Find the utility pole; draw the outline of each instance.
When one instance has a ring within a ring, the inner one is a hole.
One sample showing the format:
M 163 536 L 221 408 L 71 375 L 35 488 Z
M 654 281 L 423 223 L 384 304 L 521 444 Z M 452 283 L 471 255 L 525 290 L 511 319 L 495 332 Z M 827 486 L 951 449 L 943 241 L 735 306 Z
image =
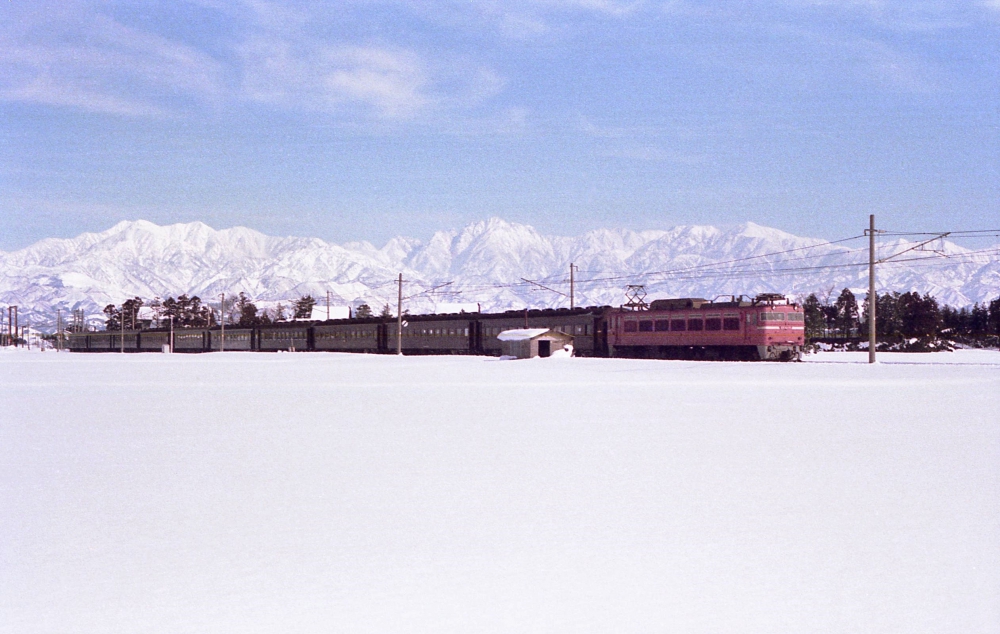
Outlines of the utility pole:
M 57 352 L 61 350 L 61 335 L 62 331 L 61 322 L 61 309 L 57 308 L 56 348 Z
M 120 318 L 120 353 L 124 354 L 124 335 L 125 331 L 124 316 L 124 302 L 119 314 Z
M 173 320 L 173 316 L 172 313 L 169 317 L 169 325 L 170 329 L 169 334 L 169 346 L 168 348 L 171 354 L 174 352 L 174 343 Z
M 220 335 L 220 352 L 224 352 L 225 340 L 225 292 L 221 293 L 220 314 L 220 322 L 221 326 Z
M 575 288 L 574 269 L 576 268 L 574 264 L 570 262 L 570 309 L 575 308 Z
M 397 318 L 397 355 L 402 355 L 402 291 L 403 277 L 401 272 L 398 278 L 398 295 Z
M 868 319 L 869 341 L 869 364 L 874 364 L 876 361 L 876 310 L 877 300 L 875 288 L 875 217 L 873 213 L 870 217 L 870 226 L 868 231 L 869 237 L 869 268 Z
M 326 292 L 326 320 L 329 321 L 330 319 L 330 292 L 328 289 Z

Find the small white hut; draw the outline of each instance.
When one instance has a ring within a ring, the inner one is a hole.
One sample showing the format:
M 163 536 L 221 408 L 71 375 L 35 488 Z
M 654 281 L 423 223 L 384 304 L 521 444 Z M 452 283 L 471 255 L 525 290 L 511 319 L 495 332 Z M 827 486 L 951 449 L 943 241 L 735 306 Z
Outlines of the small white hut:
M 538 357 L 550 357 L 554 351 L 561 350 L 567 347 L 572 348 L 573 336 L 545 328 L 527 328 L 502 331 L 497 337 L 501 342 L 502 355 L 520 359 Z

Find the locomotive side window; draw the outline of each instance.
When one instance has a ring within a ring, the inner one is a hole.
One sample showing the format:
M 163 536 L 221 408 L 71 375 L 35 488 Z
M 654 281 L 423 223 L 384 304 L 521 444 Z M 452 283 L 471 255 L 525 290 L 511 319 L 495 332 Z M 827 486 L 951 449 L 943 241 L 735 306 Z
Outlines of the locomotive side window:
M 639 328 L 638 328 L 640 332 L 653 332 L 653 322 L 649 320 L 639 321 Z
M 800 322 L 804 322 L 804 313 L 788 313 L 786 317 L 788 321 Z
M 784 321 L 784 313 L 778 312 L 760 312 L 759 315 L 759 321 L 763 322 L 776 321 Z
M 726 315 L 723 319 L 723 330 L 729 330 L 734 331 L 739 330 L 740 322 L 738 315 Z
M 704 324 L 702 318 L 689 318 L 687 326 L 689 331 L 702 331 L 704 328 Z
M 662 331 L 669 331 L 669 320 L 663 319 L 661 320 L 655 320 L 655 331 L 659 332 Z
M 672 319 L 670 323 L 670 331 L 686 331 L 686 321 L 683 319 Z
M 706 331 L 720 331 L 722 328 L 722 321 L 721 317 L 707 317 L 704 322 L 704 326 Z
M 638 328 L 638 321 L 626 320 L 624 323 L 624 332 L 637 332 Z

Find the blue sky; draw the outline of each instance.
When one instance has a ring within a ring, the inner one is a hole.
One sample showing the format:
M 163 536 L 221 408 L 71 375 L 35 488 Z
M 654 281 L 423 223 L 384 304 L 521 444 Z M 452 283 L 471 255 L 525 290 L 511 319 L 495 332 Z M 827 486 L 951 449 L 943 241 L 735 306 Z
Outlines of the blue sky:
M 53 2 L 7 0 L 0 9 L 0 248 L 11 251 L 48 236 L 68 237 L 138 217 L 162 223 L 201 220 L 217 228 L 244 225 L 275 235 L 308 235 L 338 242 L 363 239 L 379 244 L 397 234 L 419 237 L 494 215 L 557 234 L 574 235 L 595 227 L 665 228 L 679 224 L 734 224 L 750 220 L 802 235 L 835 238 L 861 233 L 871 212 L 888 228 L 914 230 L 994 228 L 1000 220 L 1000 0 L 938 2 L 763 0 L 759 2 L 540 0 L 427 2 L 362 0 L 332 3 L 247 1 Z

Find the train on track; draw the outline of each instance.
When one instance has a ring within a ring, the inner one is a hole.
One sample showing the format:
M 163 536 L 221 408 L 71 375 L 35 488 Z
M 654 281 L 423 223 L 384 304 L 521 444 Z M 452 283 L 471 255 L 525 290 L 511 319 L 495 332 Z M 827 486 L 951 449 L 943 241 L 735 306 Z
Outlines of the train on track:
M 224 331 L 219 327 L 83 332 L 70 334 L 69 350 L 81 352 L 172 352 L 249 351 L 321 351 L 389 354 L 397 352 L 397 341 L 405 355 L 501 355 L 501 345 L 496 336 L 506 330 L 525 328 L 547 328 L 573 336 L 575 356 L 723 360 L 771 360 L 790 361 L 800 359 L 804 342 L 804 314 L 801 307 L 780 295 L 766 294 L 751 298 L 727 296 L 725 301 L 690 298 L 657 300 L 639 307 L 597 307 L 510 311 L 498 313 L 465 313 L 404 316 L 401 338 L 397 336 L 397 321 L 392 318 L 363 318 L 306 322 L 297 321 L 247 327 L 227 326 Z

